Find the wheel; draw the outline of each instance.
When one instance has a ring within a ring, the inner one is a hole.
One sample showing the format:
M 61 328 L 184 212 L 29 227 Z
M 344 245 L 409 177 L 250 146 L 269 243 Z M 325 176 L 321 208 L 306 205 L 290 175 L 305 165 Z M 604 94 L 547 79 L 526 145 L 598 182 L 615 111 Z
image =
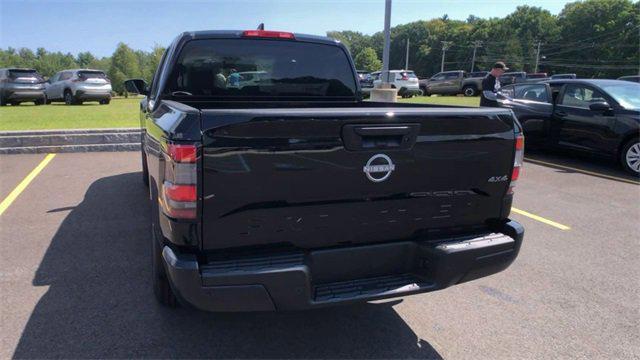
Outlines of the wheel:
M 76 100 L 72 94 L 70 90 L 66 90 L 64 94 L 64 101 L 66 105 L 73 105 L 77 104 Z
M 38 100 L 34 101 L 34 105 L 38 106 L 40 105 L 44 105 L 46 103 L 46 99 L 43 98 L 43 99 Z
M 11 102 L 9 103 L 13 106 L 19 106 L 20 104 L 20 102 L 17 102 L 13 101 L 15 102 Z
M 629 141 L 623 146 L 620 158 L 623 168 L 628 172 L 637 176 L 640 175 L 640 139 L 636 138 Z
M 49 105 L 49 104 L 53 103 L 52 102 L 49 98 L 45 96 L 45 104 Z
M 108 105 L 110 103 L 110 99 L 102 99 L 104 100 L 100 100 L 99 103 L 99 104 L 104 105 Z
M 0 95 L 0 106 L 6 106 L 7 104 L 5 100 Z
M 143 149 L 141 149 L 141 153 L 142 171 L 142 179 L 144 184 L 148 187 L 149 185 L 149 176 L 147 160 L 146 155 Z M 144 147 L 144 145 L 141 146 Z
M 473 86 L 472 86 L 468 85 L 470 86 L 465 86 L 463 89 L 463 94 L 468 97 L 475 96 L 477 92 L 476 88 Z
M 177 307 L 178 303 L 174 293 L 171 288 L 163 265 L 162 252 L 162 248 L 159 242 L 159 229 L 156 228 L 156 223 L 152 223 L 152 265 L 153 287 L 155 297 L 158 302 L 163 305 L 172 308 Z M 157 207 L 153 207 L 151 208 L 157 211 Z

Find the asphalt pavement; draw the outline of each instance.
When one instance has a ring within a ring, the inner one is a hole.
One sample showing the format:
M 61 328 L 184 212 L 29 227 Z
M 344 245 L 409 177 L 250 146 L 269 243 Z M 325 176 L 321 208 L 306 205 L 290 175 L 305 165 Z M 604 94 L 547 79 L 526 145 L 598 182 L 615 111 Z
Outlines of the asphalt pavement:
M 529 358 L 640 358 L 640 243 L 640 187 L 637 180 L 621 172 L 614 163 L 558 154 L 530 153 L 516 190 L 513 218 L 525 225 L 525 239 L 519 257 L 509 269 L 498 274 L 440 291 L 394 300 L 300 312 L 223 314 L 207 313 L 181 308 L 170 310 L 155 303 L 151 288 L 148 192 L 141 182 L 139 153 L 111 153 L 57 154 L 22 190 L 0 215 L 0 358 L 334 358 L 462 358 L 485 359 Z M 42 155 L 0 155 L 0 202 L 8 197 L 46 156 Z

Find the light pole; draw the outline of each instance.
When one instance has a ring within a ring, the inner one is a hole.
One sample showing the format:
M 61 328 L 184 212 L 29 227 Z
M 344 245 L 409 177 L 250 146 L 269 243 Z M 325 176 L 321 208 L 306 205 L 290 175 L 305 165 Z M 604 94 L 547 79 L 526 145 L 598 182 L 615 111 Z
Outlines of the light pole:
M 390 28 L 391 6 L 391 0 L 385 0 L 385 12 L 384 35 L 383 58 L 383 62 L 382 78 L 384 84 L 389 84 L 389 63 L 390 41 Z
M 408 70 L 409 68 L 409 54 L 410 40 L 411 39 L 407 38 L 406 47 L 405 68 L 403 69 Z
M 385 12 L 384 35 L 383 58 L 383 64 L 380 76 L 381 81 L 378 86 L 371 90 L 370 95 L 372 101 L 385 102 L 397 102 L 397 89 L 393 88 L 389 82 L 389 63 L 390 41 L 390 21 L 392 0 L 385 0 Z

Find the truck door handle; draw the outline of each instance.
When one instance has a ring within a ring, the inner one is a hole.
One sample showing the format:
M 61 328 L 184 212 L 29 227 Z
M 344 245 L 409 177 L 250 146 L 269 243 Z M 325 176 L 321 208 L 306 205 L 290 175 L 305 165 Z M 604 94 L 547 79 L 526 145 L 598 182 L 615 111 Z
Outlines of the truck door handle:
M 567 115 L 567 113 L 563 111 L 556 111 L 556 115 L 561 116 L 559 117 L 563 117 Z
M 379 126 L 357 127 L 354 128 L 355 133 L 362 136 L 382 136 L 401 135 L 405 135 L 411 132 L 411 127 L 404 125 L 400 126 Z
M 342 134 L 344 145 L 347 150 L 395 149 L 409 149 L 414 145 L 420 129 L 420 124 L 399 124 L 390 126 L 388 125 L 356 125 L 348 124 L 343 127 Z

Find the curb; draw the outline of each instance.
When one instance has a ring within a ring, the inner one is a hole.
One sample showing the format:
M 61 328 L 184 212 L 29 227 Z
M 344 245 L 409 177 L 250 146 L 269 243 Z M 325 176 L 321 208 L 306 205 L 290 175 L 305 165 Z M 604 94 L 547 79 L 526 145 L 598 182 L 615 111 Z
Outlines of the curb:
M 115 151 L 135 151 L 140 149 L 141 130 L 137 128 L 118 128 L 116 129 L 85 129 L 51 130 L 5 131 L 0 133 L 0 154 L 56 153 L 76 152 Z

